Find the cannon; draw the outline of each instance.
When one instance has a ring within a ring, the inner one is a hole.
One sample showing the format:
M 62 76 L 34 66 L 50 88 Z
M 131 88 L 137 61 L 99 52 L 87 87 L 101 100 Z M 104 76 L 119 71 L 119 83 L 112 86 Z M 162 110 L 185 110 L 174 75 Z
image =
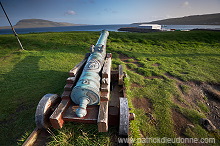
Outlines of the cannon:
M 86 108 L 88 104 L 90 105 L 94 105 L 99 103 L 100 97 L 99 92 L 100 84 L 100 80 L 101 78 L 99 74 L 102 68 L 106 54 L 106 46 L 107 38 L 109 34 L 108 31 L 104 30 L 101 33 L 100 37 L 97 42 L 96 45 L 91 47 L 91 55 L 89 56 L 85 66 L 81 75 L 76 85 L 73 89 L 71 94 L 71 98 L 74 103 L 79 104 L 79 108 L 76 111 L 76 115 L 79 117 L 83 117 L 87 114 Z
M 28 138 L 23 145 L 38 145 L 36 141 L 40 136 L 42 139 L 41 133 L 45 133 L 45 130 L 52 128 L 58 129 L 63 127 L 64 123 L 68 121 L 80 123 L 84 123 L 97 124 L 99 132 L 107 132 L 109 126 L 114 126 L 118 127 L 118 136 L 123 137 L 128 137 L 129 131 L 129 121 L 134 119 L 135 115 L 129 112 L 128 101 L 125 94 L 124 79 L 126 77 L 126 73 L 123 70 L 123 66 L 119 65 L 117 70 L 112 70 L 111 66 L 112 58 L 112 53 L 106 53 L 106 48 L 107 38 L 110 32 L 103 30 L 95 46 L 93 44 L 90 48 L 90 53 L 86 54 L 84 59 L 78 64 L 69 71 L 69 76 L 66 81 L 66 85 L 64 86 L 64 90 L 61 96 L 54 94 L 48 94 L 44 95 L 38 104 L 35 115 L 35 119 L 36 127 L 35 129 Z

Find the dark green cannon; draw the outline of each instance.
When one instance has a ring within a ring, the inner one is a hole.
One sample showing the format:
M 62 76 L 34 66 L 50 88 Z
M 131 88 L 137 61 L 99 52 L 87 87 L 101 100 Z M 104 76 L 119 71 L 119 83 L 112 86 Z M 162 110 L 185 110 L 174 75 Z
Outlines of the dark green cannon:
M 107 38 L 109 34 L 107 30 L 103 30 L 96 44 L 96 45 L 91 47 L 91 54 L 88 59 L 81 75 L 76 85 L 73 89 L 71 94 L 71 98 L 74 103 L 79 104 L 79 107 L 76 111 L 76 115 L 79 117 L 84 117 L 87 113 L 86 109 L 87 105 L 94 105 L 99 103 L 100 99 L 100 94 L 99 96 L 100 90 L 100 82 L 101 78 L 99 74 L 103 66 L 106 54 L 106 46 Z

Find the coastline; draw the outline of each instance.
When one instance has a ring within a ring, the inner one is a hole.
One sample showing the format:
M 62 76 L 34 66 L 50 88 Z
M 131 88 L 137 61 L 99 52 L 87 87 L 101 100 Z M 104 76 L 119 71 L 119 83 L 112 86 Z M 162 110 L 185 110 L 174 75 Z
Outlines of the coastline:
M 119 25 L 92 25 L 74 26 L 68 26 L 54 27 L 50 27 L 32 28 L 15 28 L 16 33 L 19 34 L 37 33 L 44 32 L 61 32 L 78 31 L 100 31 L 104 29 L 115 32 L 122 31 L 124 30 L 119 28 L 133 29 L 131 28 L 134 27 L 138 27 L 138 25 L 125 24 L 121 24 Z M 174 31 L 174 30 L 181 31 L 186 31 L 196 29 L 216 30 L 218 31 L 220 29 L 220 25 L 162 25 L 162 30 L 158 30 L 161 31 L 165 31 L 169 30 Z M 11 28 L 7 29 L 0 29 L 0 35 L 3 34 L 12 34 Z M 139 30 L 136 32 L 156 32 L 158 31 L 146 30 Z
M 145 33 L 156 32 L 160 32 L 163 30 L 155 29 L 147 29 L 135 27 L 122 27 L 124 28 L 119 28 L 118 31 L 122 31 L 133 32 Z

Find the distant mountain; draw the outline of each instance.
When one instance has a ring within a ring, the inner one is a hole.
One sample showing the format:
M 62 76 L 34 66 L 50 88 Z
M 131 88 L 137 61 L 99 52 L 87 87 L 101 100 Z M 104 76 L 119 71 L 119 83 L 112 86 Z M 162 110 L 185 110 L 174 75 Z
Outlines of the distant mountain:
M 177 18 L 173 18 L 161 20 L 149 22 L 137 23 L 134 24 L 147 24 L 145 23 L 152 24 L 169 25 L 220 25 L 220 13 L 215 13 L 217 14 L 212 14 L 198 15 L 194 15 L 188 16 Z
M 13 26 L 16 28 L 30 28 L 45 27 L 54 27 L 69 26 L 77 26 L 86 25 L 84 24 L 76 24 L 61 22 L 55 22 L 47 20 L 39 19 L 23 19 L 16 23 L 17 24 Z M 11 28 L 9 27 L 0 27 L 4 29 L 5 28 Z

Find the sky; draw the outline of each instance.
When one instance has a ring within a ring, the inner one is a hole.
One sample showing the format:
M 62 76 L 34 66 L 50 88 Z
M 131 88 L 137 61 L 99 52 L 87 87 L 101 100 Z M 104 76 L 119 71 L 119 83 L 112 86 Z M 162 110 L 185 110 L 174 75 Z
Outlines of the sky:
M 78 24 L 90 24 L 94 25 L 115 24 L 127 24 L 139 22 L 148 22 L 157 20 L 187 16 L 192 15 L 200 15 L 205 14 L 220 13 L 220 0 L 0 0 L 2 3 L 13 25 L 15 25 L 19 20 L 26 19 L 41 19 L 53 21 L 58 22 L 66 22 Z M 0 26 L 8 26 L 9 24 L 1 8 L 0 9 Z

